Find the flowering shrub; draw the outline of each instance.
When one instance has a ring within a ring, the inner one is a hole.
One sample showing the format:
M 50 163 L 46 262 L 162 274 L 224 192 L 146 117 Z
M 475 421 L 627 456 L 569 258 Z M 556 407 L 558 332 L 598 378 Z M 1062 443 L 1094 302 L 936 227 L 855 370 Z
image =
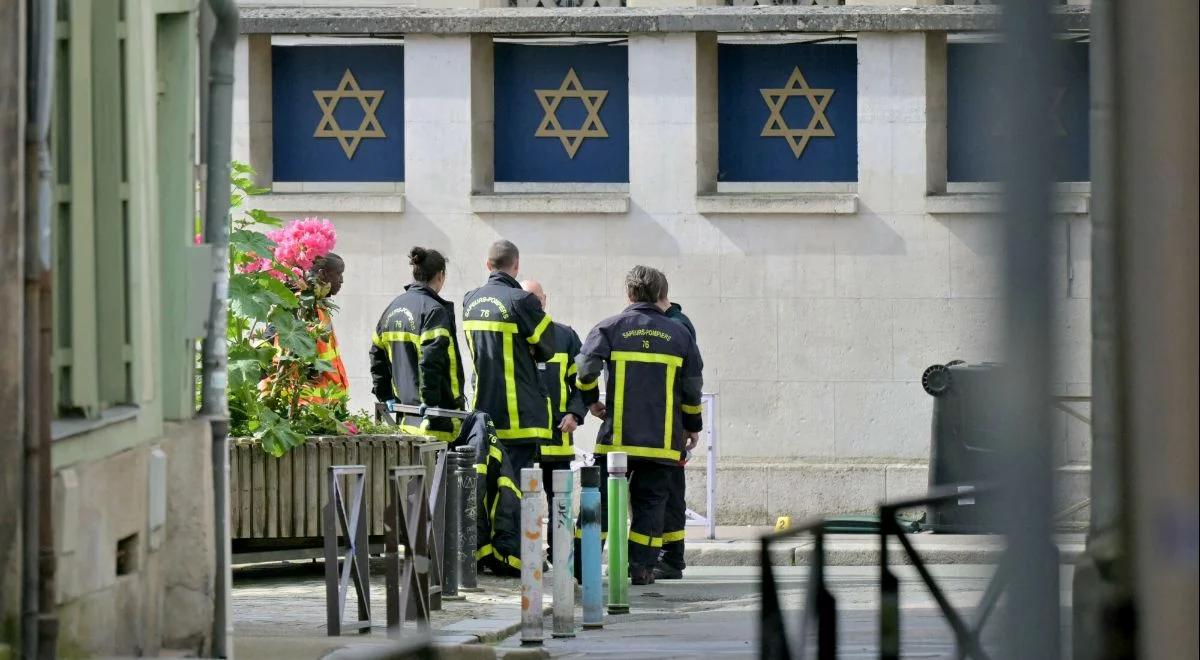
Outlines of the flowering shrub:
M 353 425 L 347 425 L 346 392 L 338 387 L 315 388 L 310 385 L 321 373 L 334 370 L 330 363 L 317 357 L 317 342 L 329 340 L 330 328 L 319 319 L 323 311 L 327 318 L 335 311 L 331 301 L 319 293 L 308 275 L 316 259 L 329 253 L 336 242 L 336 233 L 330 221 L 311 217 L 286 224 L 258 209 L 242 210 L 246 197 L 265 192 L 253 185 L 249 166 L 235 162 L 232 169 L 231 226 L 229 251 L 228 392 L 232 435 L 256 437 L 267 452 L 277 456 L 302 443 L 306 435 L 353 433 Z M 263 227 L 276 227 L 263 233 Z

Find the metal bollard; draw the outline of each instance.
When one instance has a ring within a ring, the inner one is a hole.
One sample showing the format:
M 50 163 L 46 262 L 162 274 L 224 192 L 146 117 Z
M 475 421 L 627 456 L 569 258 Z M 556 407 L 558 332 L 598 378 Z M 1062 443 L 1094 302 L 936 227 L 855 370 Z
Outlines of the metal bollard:
M 446 499 L 444 537 L 442 552 L 443 561 L 442 594 L 443 600 L 463 600 L 466 598 L 459 594 L 459 563 L 461 540 L 461 517 L 459 475 L 458 464 L 459 456 L 457 452 L 447 450 L 444 476 L 446 483 L 445 493 Z
M 458 451 L 459 479 L 460 542 L 459 555 L 459 592 L 477 592 L 482 590 L 478 587 L 476 551 L 478 543 L 477 526 L 478 505 L 477 498 L 477 474 L 475 464 L 475 450 L 468 446 L 459 446 Z
M 522 605 L 521 628 L 521 644 L 526 645 L 541 645 L 543 641 L 543 569 L 544 556 L 541 515 L 543 491 L 540 468 L 523 468 L 520 477 L 522 494 L 521 517 L 521 600 Z
M 581 534 L 581 558 L 583 615 L 582 624 L 584 629 L 595 629 L 603 627 L 603 589 L 601 573 L 601 498 L 600 494 L 601 470 L 598 466 L 586 466 L 581 468 L 581 480 L 582 486 L 580 502 Z
M 607 609 L 609 614 L 621 614 L 629 612 L 628 591 L 629 587 L 628 544 L 628 505 L 627 454 L 623 452 L 607 453 L 607 461 L 609 474 L 608 482 L 609 578 L 608 604 Z
M 552 636 L 558 638 L 575 637 L 574 614 L 574 595 L 575 589 L 574 572 L 574 515 L 572 501 L 574 486 L 574 472 L 570 469 L 561 469 L 553 471 L 553 518 L 551 522 L 554 526 L 553 551 L 554 578 L 553 593 L 553 625 Z

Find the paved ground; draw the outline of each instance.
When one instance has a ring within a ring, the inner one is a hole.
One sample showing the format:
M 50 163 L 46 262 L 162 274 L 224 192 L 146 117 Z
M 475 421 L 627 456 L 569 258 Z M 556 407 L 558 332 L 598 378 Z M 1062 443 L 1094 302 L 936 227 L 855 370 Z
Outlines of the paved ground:
M 610 618 L 602 631 L 580 631 L 575 639 L 547 639 L 543 648 L 551 657 L 589 657 L 656 658 L 756 657 L 759 614 L 758 575 L 757 567 L 692 567 L 685 580 L 631 588 L 631 614 Z M 877 658 L 877 569 L 862 567 L 834 567 L 828 570 L 831 589 L 838 601 L 839 658 Z M 903 656 L 912 658 L 945 657 L 953 648 L 951 633 L 913 568 L 897 567 L 901 582 Z M 955 565 L 931 567 L 952 603 L 970 613 L 984 591 L 992 572 L 992 567 Z M 808 573 L 806 568 L 784 567 L 777 570 L 783 605 L 790 620 L 798 622 Z M 1070 608 L 1070 567 L 1062 568 L 1061 589 L 1063 608 Z M 518 634 L 503 642 L 499 650 L 521 648 Z M 994 644 L 994 634 L 985 635 Z M 545 630 L 551 630 L 548 617 Z
M 751 541 L 761 530 L 746 528 L 722 533 L 728 540 L 713 542 L 689 541 L 689 546 L 726 566 L 691 566 L 685 580 L 631 588 L 632 614 L 610 618 L 605 630 L 582 632 L 573 640 L 547 640 L 543 652 L 556 657 L 688 658 L 712 656 L 755 657 L 760 604 L 757 543 Z M 298 562 L 239 568 L 235 573 L 232 606 L 239 657 L 299 660 L 353 656 L 346 651 L 366 652 L 386 643 L 383 575 L 372 570 L 373 634 L 325 638 L 325 600 L 323 567 L 320 563 Z M 838 601 L 840 658 L 865 658 L 877 655 L 878 570 L 873 565 L 878 541 L 870 535 L 839 539 L 830 555 L 846 565 L 827 568 L 830 587 Z M 518 581 L 481 576 L 482 592 L 469 594 L 464 601 L 448 601 L 431 621 L 441 643 L 501 643 L 493 649 L 501 654 L 522 655 L 518 638 L 512 637 L 519 622 L 520 598 Z M 930 567 L 955 606 L 971 611 L 989 582 L 992 567 L 967 563 L 973 557 L 993 557 L 999 546 L 995 538 L 918 535 L 913 540 L 919 551 L 943 557 L 948 563 Z M 897 565 L 896 571 L 902 581 L 902 626 L 905 657 L 943 657 L 953 648 L 950 631 L 912 567 Z M 776 573 L 787 618 L 798 622 L 808 574 L 807 562 L 803 546 L 783 550 Z M 1063 608 L 1070 608 L 1071 569 L 1065 565 L 1060 581 Z M 404 638 L 411 639 L 416 633 L 409 623 Z M 547 582 L 546 606 L 552 605 Z M 352 601 L 347 606 L 348 615 L 355 611 Z M 548 638 L 551 627 L 548 617 L 545 629 Z M 1059 543 L 1075 544 L 1073 537 Z

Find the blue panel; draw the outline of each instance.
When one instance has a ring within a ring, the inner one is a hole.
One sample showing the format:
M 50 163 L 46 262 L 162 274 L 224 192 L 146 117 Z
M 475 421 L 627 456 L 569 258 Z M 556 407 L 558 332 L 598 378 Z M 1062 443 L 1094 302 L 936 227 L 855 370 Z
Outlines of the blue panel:
M 996 181 L 1003 177 L 1002 164 L 998 156 L 1005 141 L 1019 137 L 1019 130 L 1008 126 L 1004 114 L 1004 104 L 999 85 L 1000 47 L 995 44 L 949 44 L 947 56 L 947 176 L 949 181 L 960 182 Z M 1056 181 L 1087 181 L 1089 177 L 1089 109 L 1088 46 L 1084 43 L 1065 43 L 1060 54 L 1062 65 L 1053 87 L 1052 107 L 1045 120 L 1051 123 L 1052 138 L 1044 150 L 1045 156 L 1054 160 Z
M 599 45 L 567 46 L 533 46 L 510 44 L 495 44 L 495 180 L 507 182 L 626 182 L 628 178 L 628 60 L 626 47 Z M 563 97 L 556 107 L 554 95 L 544 97 L 554 110 L 553 117 L 548 117 L 536 90 L 560 90 L 573 69 L 588 99 Z M 602 127 L 609 137 L 537 136 L 540 127 L 557 134 L 588 128 L 593 135 Z M 590 102 L 598 111 L 599 124 L 589 124 L 585 102 Z M 557 117 L 558 126 L 543 126 L 543 122 Z M 607 91 L 601 103 L 594 92 Z
M 724 45 L 719 46 L 718 84 L 719 140 L 719 181 L 746 182 L 852 182 L 857 180 L 857 46 L 850 44 Z M 773 93 L 783 123 L 772 122 L 771 107 L 762 90 L 786 90 L 786 94 Z M 826 122 L 814 122 L 814 107 L 822 108 Z M 803 83 L 793 75 L 797 67 L 810 92 L 805 94 Z M 763 135 L 765 129 L 778 135 Z M 805 145 L 805 131 L 811 133 Z
M 362 182 L 404 180 L 404 123 L 403 50 L 401 46 L 373 45 L 369 46 L 302 46 L 273 48 L 273 180 L 283 182 L 306 181 L 310 182 L 331 181 Z M 324 112 L 314 92 L 319 92 L 332 112 L 333 123 L 324 121 Z M 345 78 L 348 70 L 364 96 L 356 96 Z M 377 123 L 364 122 L 371 107 Z M 365 134 L 355 144 L 354 132 Z M 315 137 L 319 126 L 326 137 Z

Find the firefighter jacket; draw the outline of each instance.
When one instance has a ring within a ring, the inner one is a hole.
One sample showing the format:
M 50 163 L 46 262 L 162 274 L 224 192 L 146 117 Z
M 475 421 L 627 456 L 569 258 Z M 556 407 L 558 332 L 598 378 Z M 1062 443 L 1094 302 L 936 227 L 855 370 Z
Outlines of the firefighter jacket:
M 577 385 L 587 406 L 598 400 L 598 379 L 602 369 L 607 368 L 606 396 L 607 414 L 597 439 L 596 453 L 627 452 L 630 457 L 677 464 L 685 443 L 684 433 L 702 431 L 702 361 L 695 340 L 680 323 L 670 319 L 653 303 L 633 303 L 620 314 L 601 321 L 588 335 L 578 357 Z
M 476 376 L 473 408 L 487 413 L 495 425 L 498 438 L 506 444 L 546 443 L 551 440 L 551 410 L 549 397 L 539 377 L 537 364 L 553 357 L 554 333 L 550 331 L 552 320 L 543 312 L 538 298 L 521 289 L 515 279 L 504 272 L 492 272 L 485 285 L 468 293 L 464 300 L 463 329 L 473 361 Z
M 468 445 L 474 450 L 477 479 L 476 495 L 477 511 L 477 547 L 475 551 L 476 561 L 495 568 L 520 570 L 520 531 L 515 522 L 519 520 L 522 495 L 517 485 L 515 471 L 502 445 L 496 437 L 494 427 L 487 414 L 476 411 L 470 414 L 463 422 L 460 435 L 453 445 Z
M 421 282 L 407 285 L 405 292 L 393 300 L 382 314 L 374 332 L 370 358 L 374 394 L 379 401 L 395 400 L 402 404 L 457 409 L 462 409 L 464 402 L 462 393 L 463 373 L 457 342 L 453 304 L 444 300 L 432 289 Z M 406 415 L 400 421 L 403 432 L 427 435 L 449 442 L 457 437 L 461 421 L 447 418 L 427 419 Z
M 664 313 L 667 317 L 684 325 L 694 339 L 696 337 L 696 331 L 690 319 L 683 313 L 681 305 L 672 301 L 668 308 Z
M 569 326 L 554 321 L 552 328 L 554 335 L 554 355 L 546 362 L 538 364 L 542 382 L 548 393 L 551 402 L 552 416 L 551 441 L 541 447 L 541 456 L 548 458 L 571 459 L 575 456 L 572 434 L 560 431 L 557 426 L 566 415 L 573 415 L 580 426 L 584 423 L 586 407 L 576 386 L 576 360 L 581 344 L 578 334 Z

